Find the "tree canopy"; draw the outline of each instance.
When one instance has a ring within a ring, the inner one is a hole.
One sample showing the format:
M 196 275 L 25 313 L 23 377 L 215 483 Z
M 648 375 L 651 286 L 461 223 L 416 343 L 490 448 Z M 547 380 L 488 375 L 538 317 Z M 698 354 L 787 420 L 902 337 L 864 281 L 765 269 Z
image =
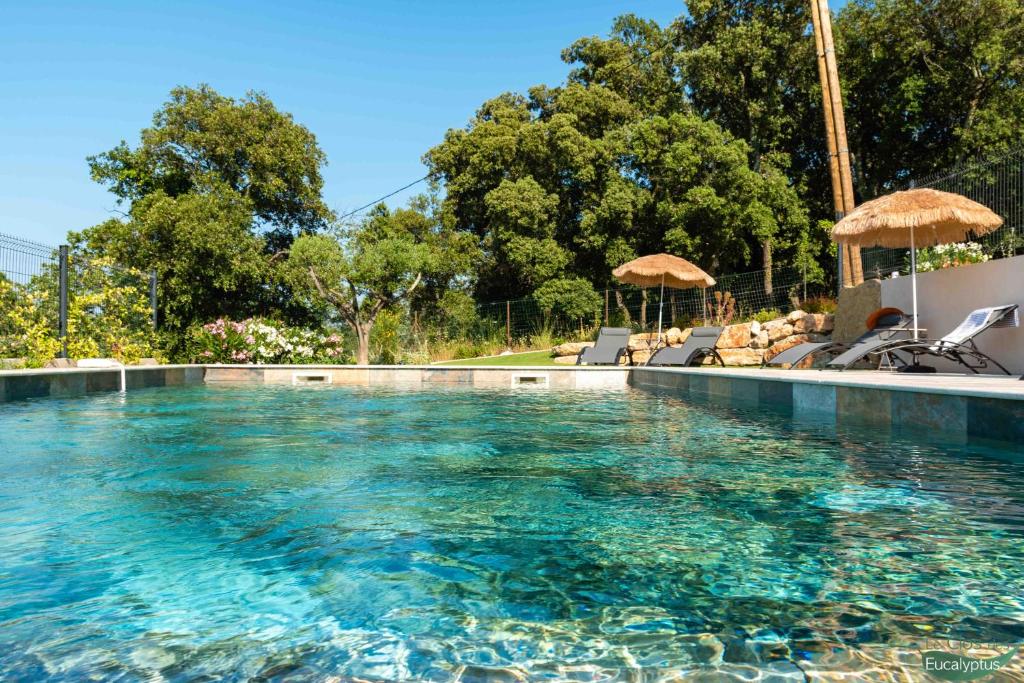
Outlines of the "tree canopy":
M 686 13 L 666 27 L 631 14 L 617 18 L 608 37 L 581 37 L 561 53 L 570 70 L 565 83 L 497 94 L 481 104 L 466 126 L 451 129 L 422 157 L 440 194 L 417 198 L 404 209 L 376 208 L 355 226 L 340 226 L 322 197 L 325 156 L 312 133 L 258 92 L 231 99 L 206 86 L 175 88 L 135 144 L 122 143 L 89 159 L 92 176 L 127 206 L 125 214 L 72 236 L 82 251 L 160 276 L 160 318 L 172 334 L 219 316 L 271 315 L 302 323 L 332 310 L 351 324 L 362 342 L 380 311 L 402 305 L 419 317 L 466 320 L 476 303 L 531 297 L 545 311 L 571 317 L 585 316 L 595 305 L 596 290 L 614 285 L 610 270 L 637 255 L 665 251 L 683 256 L 715 275 L 764 269 L 764 289 L 772 291 L 771 269 L 797 265 L 813 275 L 829 270 L 830 190 L 817 71 L 806 3 L 793 0 L 688 0 Z M 836 17 L 835 30 L 858 202 L 976 155 L 1008 149 L 1024 135 L 1024 2 L 1020 0 L 851 0 Z
M 885 192 L 892 184 L 944 170 L 968 158 L 1002 151 L 1024 138 L 1024 4 L 1019 0 L 935 0 L 925 3 L 912 0 L 853 0 L 839 15 L 836 28 L 841 74 L 848 92 L 848 122 L 858 190 L 865 199 Z
M 379 315 L 390 308 L 409 301 L 415 292 L 430 288 L 440 297 L 446 289 L 457 286 L 456 280 L 464 274 L 467 255 L 472 253 L 457 236 L 447 233 L 423 211 L 424 198 L 415 198 L 411 208 L 392 212 L 382 205 L 377 206 L 366 219 L 354 226 L 338 230 L 335 234 L 304 235 L 297 238 L 291 247 L 284 267 L 286 278 L 298 295 L 306 299 L 311 307 L 326 305 L 351 327 L 357 338 L 357 363 L 368 364 L 370 334 Z
M 754 153 L 749 144 L 687 107 L 674 77 L 671 43 L 657 26 L 628 17 L 619 20 L 616 41 L 582 40 L 566 53 L 567 58 L 585 60 L 563 88 L 533 87 L 528 97 L 508 93 L 485 103 L 465 129 L 454 129 L 424 157 L 434 176 L 445 183 L 447 191 L 441 214 L 448 225 L 477 237 L 486 267 L 479 269 L 475 292 L 482 300 L 533 295 L 547 282 L 566 277 L 584 278 L 597 287 L 609 286 L 612 267 L 644 253 L 670 251 L 683 254 L 711 272 L 747 268 L 754 251 L 778 249 L 791 258 L 810 225 L 807 211 L 775 152 Z M 648 55 L 649 69 L 635 62 L 636 53 Z M 631 69 L 636 72 L 620 83 L 622 73 Z M 637 41 L 656 41 L 640 50 Z M 667 52 L 667 59 L 659 58 L 656 48 Z
M 141 131 L 139 143 L 135 148 L 123 141 L 111 150 L 88 159 L 94 179 L 107 185 L 120 202 L 129 204 L 124 217 L 106 221 L 71 237 L 89 255 L 109 256 L 122 265 L 158 273 L 161 325 L 172 334 L 222 315 L 243 317 L 272 313 L 287 319 L 304 320 L 311 312 L 297 304 L 276 272 L 274 254 L 288 246 L 297 234 L 317 232 L 330 224 L 334 217 L 323 201 L 321 168 L 327 162 L 312 133 L 276 108 L 265 95 L 253 92 L 240 100 L 224 97 L 205 84 L 196 88 L 176 88 L 154 116 L 152 126 Z

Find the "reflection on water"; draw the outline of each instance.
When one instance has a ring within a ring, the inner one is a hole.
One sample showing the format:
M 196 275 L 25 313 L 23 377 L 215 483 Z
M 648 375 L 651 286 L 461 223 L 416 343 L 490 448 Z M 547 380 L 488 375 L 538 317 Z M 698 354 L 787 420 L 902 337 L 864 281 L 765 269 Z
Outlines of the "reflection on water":
M 649 393 L 432 391 L 197 386 L 0 407 L 0 677 L 10 679 L 261 677 L 463 680 L 559 679 L 600 680 L 704 671 L 717 677 L 803 679 L 807 672 L 849 671 L 894 677 L 919 638 L 940 637 L 999 644 L 1024 641 L 1024 465 L 1014 454 L 795 425 L 784 416 L 685 403 Z

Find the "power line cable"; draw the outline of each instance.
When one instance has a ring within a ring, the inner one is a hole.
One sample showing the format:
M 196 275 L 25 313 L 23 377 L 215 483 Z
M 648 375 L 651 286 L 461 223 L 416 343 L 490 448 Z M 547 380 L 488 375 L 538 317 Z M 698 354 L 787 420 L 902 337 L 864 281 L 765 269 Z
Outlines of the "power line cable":
M 651 59 L 655 55 L 673 44 L 680 36 L 681 31 L 677 30 L 668 40 L 651 50 L 644 56 L 639 57 L 618 68 L 612 69 L 612 73 L 605 72 L 602 79 L 606 82 L 610 80 L 609 76 L 616 75 L 625 68 L 637 66 L 645 59 Z M 339 221 L 356 215 L 403 191 L 429 179 L 429 174 L 393 191 L 377 199 L 347 213 L 339 217 Z
M 401 192 L 429 179 L 430 175 L 426 175 L 377 199 L 345 214 L 339 217 L 339 221 L 350 217 L 360 213 Z

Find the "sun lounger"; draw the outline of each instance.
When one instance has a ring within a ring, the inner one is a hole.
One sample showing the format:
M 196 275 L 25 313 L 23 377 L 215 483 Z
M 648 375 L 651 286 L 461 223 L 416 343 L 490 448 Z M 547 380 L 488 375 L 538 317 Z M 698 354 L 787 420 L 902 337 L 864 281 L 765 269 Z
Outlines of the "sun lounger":
M 623 357 L 628 355 L 628 343 L 631 332 L 630 328 L 621 328 L 601 327 L 598 338 L 593 347 L 584 348 L 577 359 L 577 365 L 585 364 L 592 365 L 618 365 Z
M 884 309 L 878 313 L 888 313 L 879 318 L 874 328 L 869 330 L 852 342 L 806 342 L 781 352 L 763 363 L 761 367 L 770 366 L 781 367 L 787 364 L 791 369 L 810 356 L 822 354 L 837 354 L 848 351 L 857 345 L 877 341 L 893 341 L 897 339 L 905 339 L 910 332 L 910 328 L 913 318 L 895 309 Z
M 718 363 L 724 367 L 724 363 L 720 355 L 715 349 L 715 345 L 724 328 L 720 327 L 695 327 L 681 347 L 665 347 L 656 351 L 646 365 L 653 366 L 689 366 L 700 365 L 708 357 L 714 358 Z
M 828 367 L 843 370 L 872 354 L 879 354 L 890 367 L 902 366 L 898 370 L 906 372 L 934 372 L 934 368 L 920 365 L 920 356 L 932 356 L 954 361 L 977 374 L 979 370 L 987 368 L 990 363 L 1006 374 L 1010 374 L 1003 365 L 978 349 L 974 341 L 982 332 L 995 327 L 1019 327 L 1018 305 L 1013 304 L 978 309 L 970 313 L 952 332 L 937 340 L 901 340 L 859 345 L 829 361 Z M 899 354 L 910 354 L 914 359 L 908 364 Z

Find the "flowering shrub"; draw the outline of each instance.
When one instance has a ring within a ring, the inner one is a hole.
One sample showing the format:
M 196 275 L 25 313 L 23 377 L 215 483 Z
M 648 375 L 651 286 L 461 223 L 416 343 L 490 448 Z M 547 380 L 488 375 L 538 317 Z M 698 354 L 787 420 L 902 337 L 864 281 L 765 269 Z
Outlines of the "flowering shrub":
M 335 364 L 343 361 L 342 337 L 337 334 L 289 326 L 259 318 L 251 318 L 243 321 L 220 319 L 195 329 L 191 333 L 194 360 L 198 362 L 235 364 L 242 363 L 265 364 L 307 364 L 314 363 Z
M 130 365 L 145 357 L 162 358 L 157 337 L 151 327 L 147 274 L 134 270 L 116 268 L 108 259 L 96 259 L 82 264 L 74 263 L 72 286 L 69 293 L 67 349 L 69 358 L 109 357 Z M 41 367 L 59 354 L 62 346 L 58 336 L 57 271 L 52 266 L 25 283 L 14 283 L 0 275 L 0 357 L 23 358 L 29 367 Z
M 919 250 L 917 257 L 917 268 L 919 272 L 925 272 L 975 263 L 986 262 L 990 257 L 985 252 L 981 244 L 974 242 L 965 242 L 940 245 Z

